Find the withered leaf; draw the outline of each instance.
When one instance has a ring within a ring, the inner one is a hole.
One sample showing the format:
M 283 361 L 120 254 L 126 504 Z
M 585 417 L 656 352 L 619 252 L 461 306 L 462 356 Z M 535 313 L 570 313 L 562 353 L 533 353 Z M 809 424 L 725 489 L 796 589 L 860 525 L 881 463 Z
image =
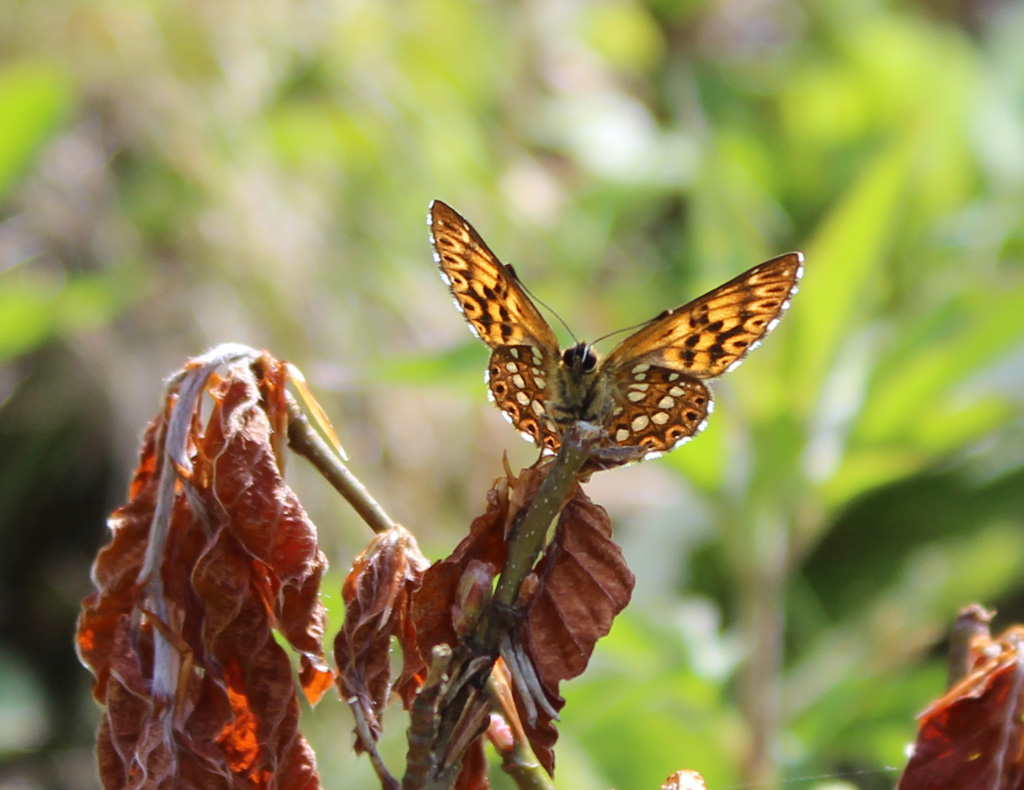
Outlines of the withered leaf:
M 668 777 L 662 785 L 661 790 L 706 790 L 706 785 L 700 773 L 692 770 L 681 770 Z
M 1017 790 L 1024 785 L 1024 663 L 1021 656 L 1024 645 L 1024 627 L 1016 626 L 1006 631 L 996 640 L 974 637 L 969 648 L 971 672 L 919 716 L 919 731 L 912 756 L 899 782 L 899 790 Z
M 578 676 L 584 671 L 598 639 L 609 632 L 614 618 L 628 603 L 635 581 L 618 547 L 611 538 L 611 524 L 606 511 L 593 503 L 578 485 L 562 511 L 553 541 L 535 569 L 538 581 L 529 601 L 522 640 L 543 685 L 552 708 L 559 711 L 564 703 L 558 693 L 559 682 Z M 554 762 L 553 746 L 558 735 L 550 717 L 541 710 L 535 722 L 524 721 L 532 748 L 546 770 L 553 774 Z
M 469 535 L 463 539 L 450 556 L 431 565 L 425 572 L 419 589 L 414 592 L 412 602 L 412 617 L 423 658 L 427 660 L 433 647 L 440 644 L 456 645 L 457 638 L 453 617 L 458 595 L 459 586 L 471 563 L 488 564 L 497 568 L 502 567 L 507 550 L 505 535 L 509 520 L 510 492 L 518 482 L 510 476 L 498 479 L 486 495 L 487 509 L 472 522 Z
M 483 746 L 485 740 L 481 737 L 473 741 L 464 755 L 461 769 L 453 790 L 488 790 L 490 786 L 487 771 L 487 762 Z
M 343 698 L 359 707 L 375 741 L 382 732 L 380 717 L 391 690 L 390 649 L 392 636 L 399 639 L 406 665 L 405 673 L 416 675 L 422 666 L 413 630 L 409 627 L 409 609 L 411 593 L 419 583 L 427 564 L 412 534 L 398 525 L 375 536 L 367 548 L 356 558 L 343 586 L 345 621 L 335 640 L 335 658 L 338 668 L 337 682 Z M 362 750 L 371 746 L 357 741 L 357 749 Z
M 324 611 L 319 599 L 319 581 L 327 562 L 318 548 L 315 528 L 280 475 L 281 461 L 275 442 L 287 419 L 283 390 L 287 375 L 284 364 L 240 346 L 221 347 L 189 363 L 172 381 L 164 409 L 148 428 L 127 502 L 109 518 L 112 540 L 99 554 L 92 573 L 96 590 L 84 600 L 77 635 L 79 655 L 95 674 L 93 693 L 106 710 L 96 743 L 101 779 L 105 787 L 267 787 L 312 789 L 320 787 L 313 753 L 298 730 L 298 702 L 289 657 L 271 633 L 277 628 L 300 654 L 302 686 L 313 702 L 333 680 L 323 654 Z M 203 391 L 213 400 L 206 424 L 200 420 Z M 221 364 L 231 365 L 222 379 L 214 374 Z

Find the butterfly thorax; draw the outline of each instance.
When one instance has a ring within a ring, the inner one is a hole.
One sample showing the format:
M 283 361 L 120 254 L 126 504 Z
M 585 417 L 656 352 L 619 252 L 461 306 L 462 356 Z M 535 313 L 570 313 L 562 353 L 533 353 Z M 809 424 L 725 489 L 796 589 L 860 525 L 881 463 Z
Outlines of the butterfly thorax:
M 555 387 L 549 407 L 556 422 L 563 424 L 573 420 L 581 420 L 602 423 L 611 407 L 611 399 L 606 380 L 601 374 L 600 360 L 593 347 L 586 343 L 580 342 L 564 350 L 554 372 Z

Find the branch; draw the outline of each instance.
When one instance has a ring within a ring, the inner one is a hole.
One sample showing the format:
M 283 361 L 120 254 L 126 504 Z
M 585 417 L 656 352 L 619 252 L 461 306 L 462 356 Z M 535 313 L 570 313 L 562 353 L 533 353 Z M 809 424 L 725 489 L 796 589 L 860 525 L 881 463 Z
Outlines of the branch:
M 439 706 L 439 720 L 433 748 L 437 771 L 428 787 L 449 787 L 456 777 L 466 748 L 485 731 L 491 707 L 491 696 L 485 688 L 503 637 L 517 629 L 524 614 L 516 608 L 520 587 L 531 571 L 543 547 L 549 527 L 560 512 L 587 461 L 591 459 L 593 446 L 603 432 L 591 423 L 576 422 L 567 427 L 560 450 L 528 508 L 517 516 L 509 535 L 506 559 L 492 598 L 485 607 L 473 632 L 456 647 L 450 667 L 450 681 Z
M 349 503 L 363 520 L 378 534 L 396 526 L 394 522 L 358 479 L 344 464 L 338 456 L 312 427 L 294 398 L 288 396 L 288 411 L 289 415 L 288 432 L 289 445 L 292 450 L 306 458 Z

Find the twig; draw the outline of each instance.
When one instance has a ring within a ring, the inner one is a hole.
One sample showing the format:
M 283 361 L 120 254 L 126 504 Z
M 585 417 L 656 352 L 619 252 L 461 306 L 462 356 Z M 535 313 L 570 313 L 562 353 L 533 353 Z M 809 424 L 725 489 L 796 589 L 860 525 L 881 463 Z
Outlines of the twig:
M 516 739 L 513 750 L 509 753 L 503 753 L 502 770 L 510 776 L 519 790 L 555 790 L 555 786 L 551 781 L 546 772 L 525 744 Z
M 592 445 L 603 432 L 598 427 L 586 422 L 573 422 L 566 431 L 559 453 L 526 512 L 519 518 L 511 531 L 506 560 L 492 600 L 492 609 L 514 607 L 522 583 L 530 572 L 544 544 L 548 529 L 559 513 L 586 461 L 590 458 Z M 486 644 L 493 650 L 498 641 L 496 635 L 487 634 Z M 489 627 L 488 622 L 481 622 L 476 634 L 484 635 Z
M 399 784 L 386 768 L 378 752 L 362 707 L 355 696 L 346 701 L 353 713 L 357 732 L 361 745 L 367 754 L 384 790 L 399 790 Z
M 361 483 L 344 464 L 338 456 L 312 427 L 296 401 L 289 394 L 288 399 L 289 422 L 288 427 L 289 446 L 297 453 L 305 457 L 349 503 L 363 520 L 377 533 L 391 529 L 395 523 Z
M 496 667 L 488 679 L 487 690 L 494 703 L 491 726 L 488 732 L 489 739 L 502 759 L 502 768 L 513 780 L 520 790 L 554 790 L 554 785 L 530 748 L 528 739 L 515 706 L 510 678 L 512 670 L 507 668 L 503 672 Z M 505 727 L 495 725 L 494 717 L 498 717 Z
M 443 644 L 433 647 L 432 660 L 425 680 L 414 698 L 409 710 L 410 722 L 407 735 L 409 745 L 406 761 L 406 772 L 402 782 L 402 790 L 419 790 L 425 786 L 436 764 L 436 758 L 431 748 L 436 737 L 438 722 L 438 707 L 440 696 L 444 692 L 448 679 L 447 671 L 452 655 L 451 647 Z

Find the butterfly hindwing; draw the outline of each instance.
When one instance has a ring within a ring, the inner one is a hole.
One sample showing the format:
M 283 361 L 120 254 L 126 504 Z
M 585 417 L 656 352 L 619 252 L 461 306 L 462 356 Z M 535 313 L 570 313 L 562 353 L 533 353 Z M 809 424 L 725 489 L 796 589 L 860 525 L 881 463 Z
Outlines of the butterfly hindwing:
M 554 451 L 558 449 L 560 443 L 557 425 L 547 412 L 549 384 L 545 357 L 540 350 L 531 346 L 500 346 L 493 351 L 488 365 L 487 378 L 490 397 L 514 427 L 540 447 Z
M 608 424 L 608 435 L 612 442 L 621 446 L 638 446 L 645 449 L 644 458 L 657 457 L 687 442 L 706 427 L 708 415 L 713 411 L 713 400 L 709 390 L 700 380 L 667 368 L 641 363 L 608 371 L 614 380 L 613 395 L 615 403 Z

